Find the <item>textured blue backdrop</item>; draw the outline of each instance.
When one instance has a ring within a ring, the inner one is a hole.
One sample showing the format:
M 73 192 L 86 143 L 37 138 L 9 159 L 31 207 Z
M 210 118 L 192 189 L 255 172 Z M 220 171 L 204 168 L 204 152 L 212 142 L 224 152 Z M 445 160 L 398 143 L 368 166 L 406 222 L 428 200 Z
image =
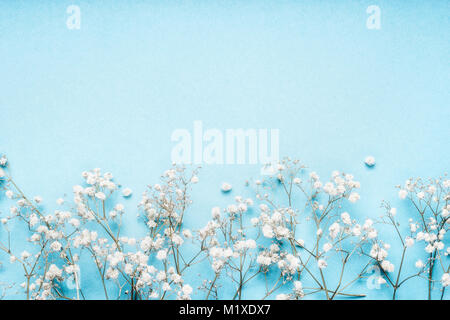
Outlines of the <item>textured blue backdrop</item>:
M 362 182 L 361 201 L 354 206 L 355 213 L 376 217 L 381 214 L 380 200 L 391 200 L 403 216 L 408 213 L 397 198 L 394 185 L 402 183 L 410 176 L 437 176 L 448 170 L 449 130 L 449 79 L 450 29 L 448 1 L 211 1 L 17 1 L 0 1 L 0 151 L 7 154 L 13 167 L 13 175 L 27 193 L 42 195 L 49 210 L 55 207 L 54 200 L 71 192 L 71 186 L 81 182 L 80 171 L 97 167 L 113 172 L 118 180 L 136 192 L 127 203 L 127 234 L 141 232 L 134 209 L 146 184 L 156 182 L 160 173 L 170 165 L 171 131 L 180 128 L 192 130 L 193 120 L 202 120 L 205 128 L 280 128 L 280 154 L 301 159 L 323 177 L 337 169 L 352 173 Z M 243 189 L 244 178 L 258 175 L 258 166 L 225 166 L 204 166 L 193 195 L 194 205 L 188 226 L 197 227 L 209 219 L 211 206 L 226 204 Z M 81 7 L 81 30 L 66 29 L 66 9 L 71 3 Z M 366 9 L 371 3 L 381 7 L 381 30 L 368 30 Z M 22 273 L 7 262 L 0 271 L 0 278 L 21 282 Z M 401 290 L 400 298 L 425 298 L 425 290 L 414 290 L 424 283 L 412 281 L 408 290 Z M 218 188 L 223 180 L 236 186 L 231 194 L 224 197 Z M 363 158 L 370 153 L 376 157 L 377 165 L 371 171 L 363 165 Z M 389 298 L 386 290 L 370 290 L 370 298 Z M 5 211 L 4 198 L 1 194 L 0 207 Z

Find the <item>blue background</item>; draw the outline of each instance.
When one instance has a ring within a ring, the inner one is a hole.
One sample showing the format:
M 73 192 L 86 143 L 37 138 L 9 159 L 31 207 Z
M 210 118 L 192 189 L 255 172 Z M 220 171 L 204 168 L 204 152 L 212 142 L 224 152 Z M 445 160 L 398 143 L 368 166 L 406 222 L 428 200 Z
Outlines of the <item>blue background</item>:
M 173 130 L 183 128 L 192 130 L 193 120 L 202 120 L 205 128 L 273 128 L 280 129 L 280 154 L 300 159 L 324 178 L 336 169 L 353 173 L 362 184 L 361 199 L 353 208 L 360 216 L 378 217 L 382 212 L 379 207 L 381 200 L 390 200 L 406 218 L 408 209 L 398 202 L 395 187 L 411 176 L 436 177 L 448 170 L 449 130 L 450 21 L 448 1 L 70 1 L 16 1 L 0 1 L 0 151 L 9 157 L 14 178 L 29 195 L 42 195 L 49 210 L 56 208 L 54 200 L 71 192 L 72 185 L 81 183 L 80 172 L 96 167 L 113 172 L 118 181 L 134 190 L 134 195 L 125 203 L 128 209 L 126 233 L 130 235 L 140 228 L 135 215 L 135 207 L 147 184 L 157 182 L 159 174 L 170 166 Z M 203 168 L 193 195 L 194 205 L 186 226 L 199 227 L 209 219 L 211 206 L 225 205 L 244 189 L 244 180 L 258 175 L 260 167 L 249 165 L 210 165 Z M 73 3 L 81 7 L 81 30 L 68 30 L 66 8 Z M 366 8 L 373 4 L 381 7 L 381 30 L 368 30 Z M 23 275 L 7 262 L 0 271 L 0 279 L 12 279 L 20 283 Z M 400 290 L 400 298 L 425 298 L 425 290 Z M 223 195 L 219 188 L 222 181 L 229 181 L 235 187 L 230 195 Z M 374 155 L 378 163 L 374 169 L 365 168 L 363 161 L 367 155 Z M 389 290 L 368 291 L 370 298 L 390 298 Z M 1 194 L 0 205 L 4 212 L 10 206 Z M 410 285 L 417 289 L 425 283 L 418 282 Z

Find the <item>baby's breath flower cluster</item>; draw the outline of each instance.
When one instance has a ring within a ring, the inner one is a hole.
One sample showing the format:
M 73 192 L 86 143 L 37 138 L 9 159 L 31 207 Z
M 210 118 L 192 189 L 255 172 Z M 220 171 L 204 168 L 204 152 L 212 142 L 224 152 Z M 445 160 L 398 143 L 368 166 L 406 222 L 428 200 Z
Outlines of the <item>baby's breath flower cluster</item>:
M 87 297 L 80 281 L 80 256 L 89 256 L 97 271 L 106 299 L 126 297 L 130 299 L 163 299 L 167 298 L 190 299 L 193 291 L 192 287 L 182 279 L 183 274 L 195 258 L 186 263 L 179 249 L 185 239 L 190 238 L 190 231 L 182 229 L 183 216 L 191 201 L 187 195 L 190 185 L 198 180 L 195 169 L 189 179 L 185 168 L 177 167 L 167 171 L 162 178 L 162 184 L 153 186 L 145 193 L 139 206 L 143 212 L 148 229 L 148 235 L 141 239 L 121 235 L 124 205 L 120 203 L 112 204 L 121 185 L 116 184 L 111 173 L 102 173 L 100 169 L 83 172 L 85 186 L 77 185 L 73 187 L 73 203 L 69 204 L 63 199 L 58 199 L 57 203 L 62 209 L 46 215 L 40 205 L 43 200 L 39 195 L 29 200 L 6 171 L 6 159 L 0 173 L 4 183 L 2 187 L 7 197 L 15 202 L 8 216 L 2 218 L 1 222 L 8 235 L 8 244 L 0 242 L 0 249 L 8 255 L 11 263 L 20 264 L 25 274 L 26 281 L 21 284 L 26 293 L 27 299 L 82 299 Z M 30 231 L 29 242 L 34 246 L 17 254 L 10 243 L 11 233 L 7 227 L 17 219 L 25 223 Z M 68 281 L 74 282 L 75 296 L 67 295 L 64 284 Z M 131 197 L 132 189 L 126 188 L 122 190 L 122 197 Z
M 449 260 L 450 250 L 447 233 L 449 229 L 450 219 L 450 179 L 446 176 L 437 179 L 424 180 L 420 178 L 407 180 L 403 186 L 397 186 L 399 198 L 407 203 L 410 209 L 408 212 L 414 212 L 414 216 L 409 216 L 407 225 L 403 228 L 398 218 L 397 209 L 386 202 L 381 203 L 386 213 L 378 223 L 390 225 L 397 236 L 396 245 L 403 251 L 397 267 L 388 258 L 388 253 L 392 245 L 378 238 L 374 239 L 372 248 L 369 254 L 382 271 L 379 281 L 380 284 L 385 284 L 392 288 L 394 300 L 400 287 L 407 281 L 417 277 L 425 279 L 428 284 L 427 299 L 432 299 L 433 289 L 438 289 L 440 298 L 444 298 L 446 287 L 450 286 L 450 265 Z M 408 275 L 404 275 L 404 263 L 409 263 L 415 266 L 416 272 Z
M 287 286 L 293 291 L 289 294 L 278 294 L 277 299 L 297 299 L 309 294 L 323 292 L 325 298 L 330 299 L 345 296 L 363 296 L 346 292 L 350 285 L 363 277 L 363 270 L 349 278 L 346 273 L 346 266 L 355 256 L 359 258 L 361 249 L 369 243 L 371 238 L 376 237 L 377 232 L 367 220 L 362 226 L 344 208 L 360 200 L 360 196 L 357 190 L 361 186 L 352 175 L 334 171 L 328 181 L 322 180 L 316 172 L 311 172 L 305 177 L 305 167 L 297 161 L 288 158 L 279 163 L 276 174 L 268 179 L 255 181 L 256 195 L 259 205 L 259 217 L 252 219 L 252 223 L 256 226 L 267 244 L 262 246 L 257 259 L 261 272 L 265 275 L 266 283 L 266 297 Z M 335 274 L 339 272 L 337 281 L 327 281 L 327 274 Z M 304 238 L 310 233 L 305 230 L 313 230 L 314 237 Z M 272 283 L 266 281 L 276 274 Z M 309 287 L 303 286 L 302 282 L 309 283 Z M 277 190 L 281 190 L 282 197 L 278 194 Z
M 212 207 L 208 213 L 211 219 L 195 231 L 185 228 L 184 221 L 192 203 L 191 188 L 199 182 L 198 170 L 174 165 L 161 176 L 159 183 L 148 186 L 138 205 L 138 217 L 145 225 L 145 234 L 138 237 L 125 234 L 125 200 L 133 195 L 133 191 L 118 184 L 112 174 L 96 169 L 82 173 L 83 184 L 72 187 L 73 199 L 58 198 L 56 202 L 58 209 L 49 214 L 43 206 L 44 200 L 41 196 L 27 197 L 12 178 L 6 157 L 0 156 L 0 190 L 12 204 L 8 213 L 0 216 L 3 231 L 0 250 L 18 270 L 23 270 L 24 280 L 20 286 L 28 299 L 90 299 L 92 285 L 101 286 L 104 299 L 190 299 L 194 297 L 204 299 L 246 299 L 246 288 L 262 284 L 260 299 L 300 299 L 313 294 L 329 299 L 366 296 L 352 291 L 352 285 L 366 277 L 371 267 L 377 267 L 381 272 L 376 280 L 378 284 L 392 287 L 394 300 L 398 290 L 409 279 L 419 277 L 428 282 L 428 298 L 432 298 L 433 289 L 439 288 L 442 299 L 450 282 L 448 257 L 450 250 L 445 239 L 449 223 L 450 180 L 444 178 L 426 181 L 409 179 L 404 186 L 399 186 L 399 196 L 410 204 L 417 217 L 410 219 L 406 235 L 396 218 L 397 210 L 383 201 L 386 215 L 379 220 L 359 219 L 354 205 L 359 199 L 360 183 L 350 174 L 334 171 L 328 179 L 321 179 L 317 173 L 308 171 L 299 161 L 286 158 L 279 163 L 273 175 L 247 182 L 249 196 L 235 196 L 233 202 L 223 207 Z M 392 246 L 384 240 L 381 227 L 387 224 L 395 229 L 403 253 L 400 263 L 389 252 Z M 414 246 L 420 246 L 420 257 L 413 261 L 418 272 L 405 276 L 402 272 L 407 254 Z M 11 230 L 24 225 L 29 231 L 28 242 L 19 249 Z M 98 276 L 95 283 L 81 281 L 81 275 L 87 272 Z M 202 270 L 201 279 L 195 284 L 192 275 L 198 267 Z M 222 183 L 221 191 L 229 194 L 233 187 L 228 183 Z M 0 297 L 12 286 L 0 283 Z

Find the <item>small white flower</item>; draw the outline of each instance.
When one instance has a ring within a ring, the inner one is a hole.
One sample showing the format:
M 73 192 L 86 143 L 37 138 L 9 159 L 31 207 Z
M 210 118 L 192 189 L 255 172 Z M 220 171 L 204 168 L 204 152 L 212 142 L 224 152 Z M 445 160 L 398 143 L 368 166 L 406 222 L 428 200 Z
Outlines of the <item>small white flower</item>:
M 61 243 L 57 242 L 59 241 L 54 241 L 50 246 L 53 251 L 60 251 L 62 247 Z
M 274 233 L 272 227 L 270 225 L 266 224 L 262 227 L 262 230 L 264 237 L 268 238 L 272 238 L 274 237 Z
M 424 267 L 425 266 L 422 260 L 420 260 L 420 259 L 416 261 L 415 266 L 415 267 L 420 269 Z
M 221 210 L 220 207 L 213 207 L 211 211 L 212 218 L 215 219 L 220 219 L 221 214 Z
M 131 196 L 132 192 L 133 191 L 129 188 L 125 188 L 122 192 L 122 194 L 124 197 L 128 197 Z
M 365 164 L 370 167 L 373 167 L 375 164 L 375 158 L 373 156 L 369 156 L 365 158 Z
M 192 238 L 192 234 L 190 230 L 186 229 L 184 231 L 183 229 L 183 233 L 182 231 L 184 237 L 187 238 Z
M 38 204 L 42 203 L 43 200 L 42 197 L 38 196 L 36 196 L 33 198 L 34 202 L 36 202 Z
M 167 257 L 167 251 L 165 250 L 161 250 L 157 252 L 156 258 L 159 260 L 165 260 Z
M 323 246 L 324 253 L 325 252 L 327 252 L 333 248 L 331 247 L 333 247 L 331 243 L 325 243 Z
M 410 237 L 406 237 L 405 242 L 406 247 L 412 247 L 414 244 L 414 239 Z
M 339 233 L 341 229 L 340 225 L 336 222 L 329 227 L 329 232 L 330 236 L 332 239 L 336 238 L 336 237 Z
M 190 285 L 186 284 L 187 285 L 183 285 L 182 289 L 181 289 L 184 295 L 188 296 L 193 292 L 193 288 Z
M 1 166 L 5 167 L 8 161 L 5 155 L 3 155 L 0 159 L 0 166 Z
M 327 262 L 323 259 L 319 259 L 321 260 L 318 260 L 317 264 L 320 269 L 323 269 L 327 267 Z
M 70 224 L 74 227 L 76 228 L 80 225 L 80 221 L 78 219 L 72 218 L 73 219 L 69 220 L 69 224 Z
M 297 239 L 296 241 L 299 246 L 304 247 L 305 241 L 302 239 Z
M 397 209 L 395 208 L 391 208 L 390 211 L 389 211 L 392 216 L 395 216 L 397 212 Z
M 276 296 L 276 300 L 289 300 L 290 298 L 291 297 L 287 294 L 279 294 Z
M 381 264 L 381 268 L 382 267 L 384 271 L 389 272 L 394 272 L 394 268 L 395 268 L 393 264 L 389 261 L 387 260 L 383 260 Z
M 450 286 L 450 274 L 448 273 L 444 273 L 441 278 L 442 286 L 445 287 Z
M 24 260 L 28 259 L 31 255 L 28 251 L 23 251 L 21 254 L 21 259 Z
M 408 193 L 406 190 L 402 189 L 400 190 L 399 190 L 398 194 L 399 198 L 403 200 L 407 197 Z
M 57 267 L 56 265 L 52 264 L 49 268 L 46 274 L 45 278 L 48 280 L 52 280 L 57 277 L 61 277 L 62 273 L 62 270 Z
M 191 181 L 194 185 L 195 184 L 199 182 L 199 178 L 197 176 L 193 176 L 191 179 Z
M 351 203 L 355 203 L 356 202 L 360 199 L 360 195 L 358 193 L 354 192 L 353 192 L 349 195 L 348 199 Z
M 223 184 L 222 182 L 221 190 L 224 192 L 229 192 L 232 188 L 231 184 L 230 184 L 226 182 L 224 182 Z
M 106 199 L 106 195 L 102 192 L 97 192 L 96 194 L 95 192 L 95 197 L 100 200 L 104 201 Z
M 350 216 L 348 212 L 345 212 L 341 214 L 341 218 L 343 223 L 347 225 L 351 225 L 352 223 Z
M 303 292 L 303 287 L 301 282 L 299 281 L 294 281 L 294 291 L 298 294 L 302 294 Z

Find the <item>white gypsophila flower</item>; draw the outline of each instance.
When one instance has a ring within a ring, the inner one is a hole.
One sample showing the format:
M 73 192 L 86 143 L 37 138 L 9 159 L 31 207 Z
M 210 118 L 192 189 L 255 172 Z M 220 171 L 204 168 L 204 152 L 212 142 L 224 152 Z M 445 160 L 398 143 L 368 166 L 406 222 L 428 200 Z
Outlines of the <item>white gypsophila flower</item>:
M 279 294 L 276 296 L 276 300 L 290 300 L 290 296 L 287 294 Z
M 385 259 L 388 255 L 388 253 L 385 249 L 380 247 L 378 244 L 374 244 L 371 249 L 370 252 L 370 256 L 375 259 L 379 261 L 381 261 Z
M 193 176 L 191 179 L 191 183 L 195 184 L 199 182 L 199 178 L 197 176 Z
M 327 252 L 332 249 L 333 245 L 330 243 L 325 243 L 323 246 L 324 253 L 325 252 Z
M 341 215 L 341 219 L 343 223 L 347 225 L 351 225 L 352 223 L 350 216 L 348 212 L 343 212 Z
M 425 266 L 422 260 L 420 260 L 420 259 L 415 262 L 415 267 L 420 269 L 424 267 Z
M 375 158 L 372 156 L 367 156 L 365 159 L 365 164 L 370 167 L 374 166 L 375 164 Z
M 221 210 L 220 207 L 213 207 L 211 211 L 212 217 L 214 219 L 220 219 L 221 214 Z
M 399 198 L 403 200 L 407 197 L 408 193 L 406 190 L 402 189 L 400 190 L 399 190 L 398 194 Z
M 128 197 L 131 196 L 132 192 L 133 191 L 129 188 L 126 188 L 122 190 L 122 194 L 124 197 Z
M 262 230 L 264 237 L 268 238 L 272 238 L 274 237 L 274 233 L 272 227 L 270 225 L 266 224 L 262 227 Z
M 298 281 L 294 281 L 294 293 L 299 296 L 302 297 L 304 296 L 303 287 L 302 282 Z
M 5 167 L 8 161 L 5 155 L 2 155 L 0 158 L 0 166 Z
M 354 192 L 353 192 L 349 195 L 348 199 L 351 203 L 355 203 L 360 199 L 360 195 L 358 193 Z
M 414 239 L 408 236 L 408 237 L 405 238 L 405 243 L 406 247 L 412 247 L 414 244 Z
M 186 229 L 182 231 L 182 233 L 185 238 L 192 238 L 192 232 L 190 230 Z
M 167 251 L 165 250 L 159 250 L 157 253 L 156 258 L 159 260 L 165 260 L 167 257 Z
M 432 253 L 435 251 L 435 247 L 431 244 L 428 244 L 425 248 L 425 250 L 426 252 L 431 254 Z
M 444 273 L 441 278 L 441 282 L 443 287 L 445 287 L 450 286 L 450 274 L 448 273 Z
M 383 260 L 381 264 L 381 268 L 382 267 L 384 271 L 389 272 L 394 272 L 394 268 L 395 268 L 393 264 L 389 261 L 387 260 Z
M 190 299 L 190 295 L 192 294 L 193 290 L 191 286 L 187 284 L 181 287 L 181 290 L 179 294 L 181 299 Z
M 61 243 L 57 241 L 54 241 L 50 246 L 53 251 L 60 251 L 62 247 Z
M 221 186 L 221 190 L 224 192 L 229 192 L 232 188 L 231 184 L 227 183 L 228 182 L 223 182 Z
M 329 227 L 329 234 L 332 239 L 335 239 L 336 237 L 339 233 L 341 229 L 340 225 L 336 222 Z
M 328 265 L 326 261 L 327 260 L 321 259 L 319 259 L 317 263 L 317 264 L 320 269 L 323 269 L 327 267 Z
M 97 192 L 96 194 L 95 192 L 95 197 L 100 200 L 104 201 L 106 199 L 106 195 L 102 192 Z
M 267 266 L 271 265 L 272 261 L 272 260 L 271 256 L 266 253 L 261 253 L 263 254 L 258 255 L 257 259 L 257 263 L 263 265 L 263 266 Z
M 45 278 L 48 280 L 52 280 L 56 278 L 58 278 L 62 276 L 62 270 L 58 268 L 55 264 L 51 264 L 46 274 Z
M 229 213 L 233 213 L 233 214 L 238 212 L 239 210 L 238 206 L 234 204 L 231 204 L 227 206 L 227 210 Z
M 441 214 L 443 218 L 447 218 L 449 215 L 450 211 L 445 208 L 443 208 L 441 212 Z
M 238 206 L 238 210 L 243 213 L 247 211 L 248 209 L 247 205 L 244 203 L 239 203 Z
M 113 280 L 118 278 L 119 276 L 119 271 L 116 269 L 112 268 L 108 268 L 106 272 L 106 278 L 109 279 L 113 279 Z
M 27 258 L 31 257 L 31 254 L 27 251 L 26 250 L 22 252 L 21 255 L 21 259 L 24 260 L 29 259 Z

